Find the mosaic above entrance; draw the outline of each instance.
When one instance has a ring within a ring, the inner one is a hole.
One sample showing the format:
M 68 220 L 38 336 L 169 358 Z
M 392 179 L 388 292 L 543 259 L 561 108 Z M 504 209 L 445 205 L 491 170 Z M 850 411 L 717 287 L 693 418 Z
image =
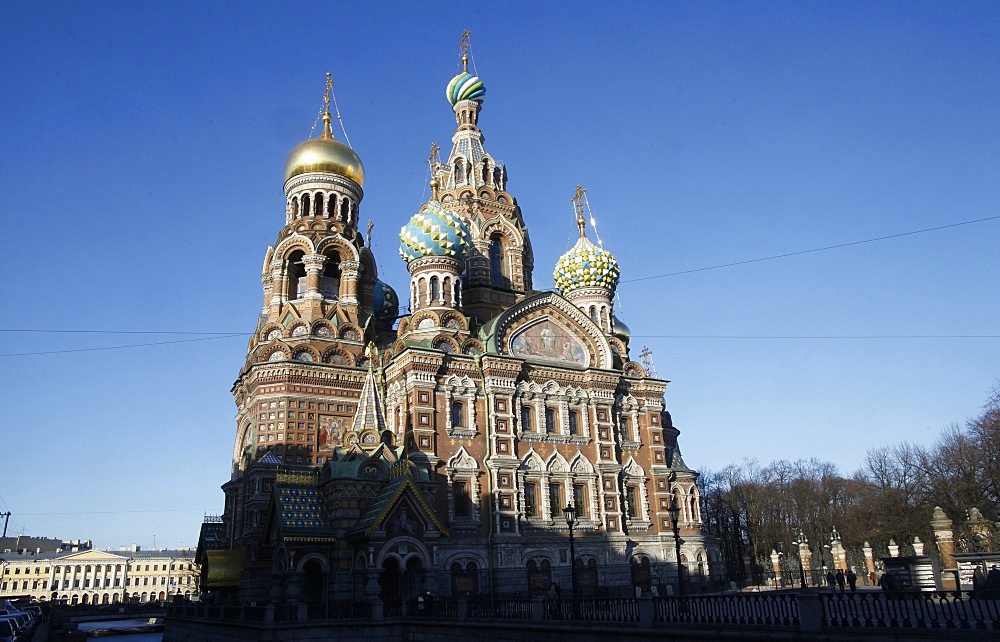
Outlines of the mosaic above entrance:
M 588 367 L 587 349 L 581 340 L 562 326 L 547 318 L 516 332 L 510 340 L 510 353 L 514 356 L 531 360 L 537 360 L 584 367 Z

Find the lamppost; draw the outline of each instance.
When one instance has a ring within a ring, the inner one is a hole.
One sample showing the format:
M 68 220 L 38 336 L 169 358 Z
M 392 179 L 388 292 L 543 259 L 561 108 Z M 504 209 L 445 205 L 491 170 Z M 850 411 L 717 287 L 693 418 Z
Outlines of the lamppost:
M 683 598 L 685 594 L 682 571 L 681 552 L 681 542 L 679 534 L 679 517 L 680 509 L 677 503 L 676 495 L 674 494 L 668 511 L 670 516 L 674 538 L 677 569 L 678 593 L 679 597 Z
M 798 555 L 800 571 L 800 584 L 801 588 L 806 588 L 807 586 L 802 558 L 802 545 L 807 543 L 808 541 L 800 527 L 798 534 L 797 539 L 792 541 L 793 545 L 797 547 L 799 555 Z
M 569 529 L 570 560 L 571 570 L 571 578 L 572 598 L 577 599 L 577 580 L 576 576 L 574 528 L 576 520 L 576 513 L 575 508 L 572 504 L 568 504 L 563 510 L 565 519 Z

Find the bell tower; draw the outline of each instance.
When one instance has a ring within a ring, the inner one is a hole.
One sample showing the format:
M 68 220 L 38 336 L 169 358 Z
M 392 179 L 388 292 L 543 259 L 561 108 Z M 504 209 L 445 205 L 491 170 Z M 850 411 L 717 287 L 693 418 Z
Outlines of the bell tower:
M 469 73 L 468 31 L 460 41 L 462 71 L 448 83 L 446 94 L 455 114 L 457 127 L 452 137 L 452 148 L 445 162 L 432 153 L 431 161 L 432 178 L 439 185 L 439 199 L 443 207 L 461 217 L 470 231 L 471 245 L 465 268 L 466 276 L 463 282 L 463 308 L 466 314 L 481 321 L 489 319 L 523 298 L 532 288 L 533 256 L 529 236 L 516 200 L 507 190 L 507 171 L 504 164 L 486 151 L 484 145 L 485 137 L 477 125 L 486 91 L 483 83 L 478 76 Z

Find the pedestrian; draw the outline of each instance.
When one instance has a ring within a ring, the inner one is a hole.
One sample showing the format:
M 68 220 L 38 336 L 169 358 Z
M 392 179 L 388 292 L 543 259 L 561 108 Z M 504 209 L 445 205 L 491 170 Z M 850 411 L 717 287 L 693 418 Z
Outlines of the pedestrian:
M 856 586 L 858 577 L 856 573 L 851 569 L 847 572 L 846 578 L 847 582 L 852 593 L 856 592 Z
M 879 579 L 879 584 L 883 591 L 887 593 L 891 591 L 892 587 L 892 579 L 890 573 L 883 573 Z
M 836 587 L 836 578 L 832 571 L 828 571 L 826 578 L 831 591 L 834 592 Z
M 843 593 L 845 589 L 845 576 L 843 570 L 839 569 L 838 568 L 835 578 L 836 583 L 838 588 L 841 593 Z
M 1000 591 L 1000 569 L 994 563 L 987 575 L 987 590 L 994 592 Z
M 985 565 L 978 565 L 977 563 L 973 575 L 973 591 L 981 591 L 987 589 L 987 580 L 985 570 Z
M 874 586 L 878 584 L 878 577 L 875 571 L 873 569 L 868 575 L 871 585 Z

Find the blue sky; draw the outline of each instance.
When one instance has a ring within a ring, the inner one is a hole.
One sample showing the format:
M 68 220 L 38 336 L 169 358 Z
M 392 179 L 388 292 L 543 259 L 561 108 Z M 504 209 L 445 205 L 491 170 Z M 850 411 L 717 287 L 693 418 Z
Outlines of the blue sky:
M 602 240 L 622 266 L 619 313 L 633 331 L 633 356 L 648 344 L 659 376 L 671 380 L 667 398 L 688 464 L 714 470 L 745 458 L 827 459 L 851 474 L 871 447 L 908 441 L 930 444 L 944 427 L 976 414 L 1000 374 L 999 219 L 826 251 L 654 279 L 638 279 L 1000 216 L 1000 4 L 971 2 L 763 3 L 344 3 L 286 6 L 275 3 L 37 3 L 0 6 L 3 153 L 0 157 L 0 213 L 3 223 L 0 392 L 4 414 L 0 510 L 12 511 L 10 533 L 89 539 L 104 547 L 194 545 L 203 514 L 220 513 L 234 435 L 235 408 L 230 394 L 261 304 L 259 273 L 265 250 L 283 224 L 282 166 L 288 150 L 310 135 L 329 70 L 348 134 L 367 171 L 362 216 L 373 220 L 381 277 L 405 294 L 407 277 L 395 234 L 428 196 L 426 159 L 432 140 L 447 149 L 455 124 L 443 90 L 459 63 L 457 42 L 463 28 L 472 30 L 473 61 L 489 92 L 480 122 L 489 152 L 507 164 L 510 189 L 522 207 L 535 250 L 535 286 L 550 289 L 552 265 L 576 238 L 570 199 L 577 182 L 585 185 Z M 54 332 L 71 331 L 237 333 L 239 337 Z M 193 339 L 168 345 L 23 355 Z

